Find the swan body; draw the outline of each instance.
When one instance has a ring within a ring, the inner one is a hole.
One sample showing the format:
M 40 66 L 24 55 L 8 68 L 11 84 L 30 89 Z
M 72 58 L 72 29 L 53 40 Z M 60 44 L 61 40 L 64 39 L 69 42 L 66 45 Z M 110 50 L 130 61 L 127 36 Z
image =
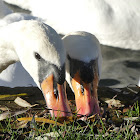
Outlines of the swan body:
M 0 20 L 0 26 L 4 26 L 9 24 L 12 23 L 17 22 L 23 20 L 35 20 L 43 22 L 46 22 L 44 21 L 40 18 L 33 16 L 29 14 L 19 13 L 12 13 L 7 15 L 1 19 Z
M 4 70 L 10 65 L 16 62 L 20 61 L 25 70 L 28 72 L 33 79 L 37 85 L 42 91 L 46 101 L 48 108 L 52 108 L 51 115 L 58 116 L 58 113 L 58 112 L 53 110 L 55 110 L 70 111 L 70 107 L 69 107 L 64 87 L 63 85 L 65 80 L 65 51 L 61 40 L 58 34 L 49 26 L 38 21 L 32 20 L 21 20 L 23 21 L 13 23 L 2 27 L 0 29 L 0 73 Z M 60 113 L 59 114 L 62 116 L 71 115 L 64 112 Z M 8 37 L 7 35 L 8 32 Z
M 98 84 L 101 74 L 102 57 L 101 54 L 100 46 L 99 42 L 95 36 L 89 33 L 81 31 L 77 32 L 73 32 L 63 37 L 63 42 L 66 49 L 67 56 L 66 63 L 66 79 L 74 93 L 75 93 L 75 97 L 77 109 L 78 114 L 87 115 L 87 116 L 93 114 L 98 113 L 98 115 L 100 111 L 98 101 L 98 97 L 97 90 Z
M 0 73 L 0 86 L 11 87 L 11 88 L 18 87 L 30 87 L 28 86 L 32 87 L 31 86 L 37 87 L 36 83 L 34 81 L 27 71 L 25 70 L 20 62 L 16 62 L 16 63 L 10 65 L 4 70 Z
M 10 3 L 8 4 L 16 5 L 22 8 L 22 9 L 26 9 L 27 10 L 31 9 L 30 6 L 30 2 L 32 1 L 28 0 L 19 1 L 17 0 L 11 0 L 13 1 L 7 0 L 8 1 L 5 0 L 5 2 Z
M 0 18 L 2 18 L 7 15 L 13 12 L 4 4 L 2 0 L 0 0 Z
M 33 15 L 41 18 L 47 20 L 47 24 L 51 25 L 57 32 L 64 34 L 68 34 L 69 32 L 80 31 L 86 31 L 96 35 L 100 42 L 100 43 L 111 46 L 124 48 L 127 49 L 139 50 L 140 48 L 140 42 L 139 38 L 140 34 L 139 30 L 140 26 L 140 7 L 140 1 L 138 0 L 133 0 L 133 2 L 131 2 L 131 0 L 122 1 L 122 0 L 86 0 L 66 0 L 68 1 L 62 0 L 58 0 L 60 1 L 54 0 L 35 0 L 37 1 L 32 0 L 28 0 L 28 2 L 17 0 L 4 0 L 9 3 L 15 4 L 31 11 Z

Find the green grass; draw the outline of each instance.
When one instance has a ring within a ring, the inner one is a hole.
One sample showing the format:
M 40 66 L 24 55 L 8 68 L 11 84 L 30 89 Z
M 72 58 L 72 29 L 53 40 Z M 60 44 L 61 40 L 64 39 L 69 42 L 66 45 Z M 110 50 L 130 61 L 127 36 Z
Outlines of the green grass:
M 129 108 L 131 109 L 127 111 L 125 115 L 127 115 L 129 117 L 136 116 L 140 116 L 140 111 L 138 101 L 131 107 L 133 108 Z
M 46 133 L 54 132 L 58 133 L 59 136 L 54 138 L 57 140 L 57 139 L 62 140 L 91 140 L 95 139 L 100 140 L 137 140 L 139 139 L 135 132 L 132 132 L 132 128 L 136 123 L 140 124 L 140 120 L 134 122 L 131 120 L 123 120 L 123 117 L 127 116 L 128 117 L 139 117 L 140 115 L 139 105 L 137 101 L 127 112 L 123 113 L 119 110 L 115 109 L 108 109 L 109 111 L 109 116 L 104 118 L 99 118 L 94 121 L 89 120 L 85 121 L 77 120 L 76 119 L 72 122 L 68 124 L 67 125 L 64 121 L 64 126 L 60 126 L 49 124 L 42 124 L 38 123 L 32 124 L 29 121 L 26 126 L 22 128 L 15 128 L 16 126 L 16 118 L 10 118 L 0 122 L 0 139 L 9 139 L 13 140 L 24 139 L 26 140 L 33 139 L 38 136 L 41 136 Z M 117 129 L 117 131 L 115 130 L 113 129 Z M 114 117 L 115 119 L 112 118 Z

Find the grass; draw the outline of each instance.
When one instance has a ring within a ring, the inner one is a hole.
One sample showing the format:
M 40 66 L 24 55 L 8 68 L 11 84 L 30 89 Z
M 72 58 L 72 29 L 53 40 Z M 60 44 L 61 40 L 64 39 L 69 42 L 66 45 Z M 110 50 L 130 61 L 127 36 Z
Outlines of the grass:
M 24 139 L 34 139 L 38 136 L 42 136 L 47 133 L 54 132 L 53 136 L 57 139 L 61 140 L 91 140 L 95 139 L 100 140 L 138 140 L 138 132 L 135 125 L 140 123 L 140 120 L 138 120 L 132 121 L 131 118 L 134 117 L 139 117 L 140 115 L 139 105 L 137 101 L 132 107 L 131 107 L 124 113 L 118 109 L 107 109 L 107 113 L 109 113 L 109 115 L 105 115 L 107 116 L 102 118 L 98 117 L 99 118 L 95 117 L 95 119 L 91 120 L 90 119 L 85 121 L 74 119 L 70 123 L 66 124 L 65 120 L 64 122 L 64 126 L 58 126 L 53 124 L 49 124 L 32 122 L 25 123 L 25 126 L 20 127 L 20 123 L 16 121 L 16 119 L 24 116 L 17 116 L 17 118 L 13 117 L 0 122 L 0 139 L 9 139 L 13 140 Z M 131 119 L 126 120 L 122 119 L 126 116 Z M 57 121 L 61 122 L 58 117 Z M 56 137 L 54 136 L 57 135 Z

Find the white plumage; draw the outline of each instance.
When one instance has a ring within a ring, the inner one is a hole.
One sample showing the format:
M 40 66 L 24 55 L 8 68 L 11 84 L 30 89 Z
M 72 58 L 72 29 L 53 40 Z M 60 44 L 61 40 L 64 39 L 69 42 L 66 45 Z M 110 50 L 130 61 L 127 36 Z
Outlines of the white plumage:
M 1 71 L 11 64 L 17 61 L 21 61 L 21 62 L 23 66 L 30 74 L 34 79 L 37 84 L 39 85 L 38 80 L 38 70 L 37 72 L 38 65 L 36 60 L 34 57 L 34 52 L 37 52 L 47 61 L 58 66 L 59 67 L 65 63 L 65 52 L 60 39 L 56 32 L 51 29 L 50 27 L 45 25 L 40 22 L 36 21 L 26 20 L 28 21 L 24 21 L 16 22 L 0 28 L 0 54 L 1 52 L 0 61 L 0 71 Z M 48 34 L 46 31 L 44 30 L 48 30 Z M 32 68 L 35 67 L 35 69 Z M 52 32 L 51 34 L 49 33 Z M 53 47 L 56 46 L 58 47 Z M 59 51 L 59 55 L 58 54 Z
M 0 0 L 0 18 L 2 18 L 7 15 L 13 12 L 1 1 L 3 0 Z
M 13 23 L 0 27 L 0 73 L 4 70 L 10 65 L 20 60 L 21 64 L 18 63 L 8 68 L 6 72 L 1 75 L 1 79 L 4 80 L 2 84 L 7 84 L 4 86 L 9 86 L 14 87 L 17 82 L 19 82 L 17 86 L 22 86 L 20 85 L 26 84 L 23 86 L 28 86 L 28 83 L 32 82 L 31 78 L 27 78 L 31 76 L 37 85 L 42 91 L 47 104 L 48 108 L 51 108 L 50 112 L 52 116 L 66 116 L 72 114 L 66 112 L 71 112 L 70 109 L 65 92 L 64 86 L 65 76 L 64 68 L 66 55 L 61 38 L 59 36 L 54 29 L 47 25 L 35 20 L 24 20 L 17 22 Z M 54 95 L 56 90 L 58 92 L 59 100 Z M 23 67 L 31 75 L 29 76 L 23 69 Z M 53 110 L 61 110 L 62 112 L 55 111 Z M 15 81 L 16 78 L 16 83 L 13 84 Z M 2 76 L 6 75 L 6 77 Z M 61 75 L 61 77 L 58 76 Z M 27 79 L 27 84 L 26 82 Z
M 107 45 L 111 46 L 124 48 L 138 50 L 140 49 L 140 42 L 139 38 L 140 34 L 139 30 L 140 26 L 140 7 L 140 1 L 138 0 L 133 0 L 133 2 L 130 0 L 123 1 L 121 0 L 85 0 L 58 0 L 60 1 L 54 0 L 35 0 L 37 1 L 31 0 L 27 0 L 29 1 L 24 0 L 20 1 L 21 0 L 5 0 L 6 2 L 14 4 L 26 9 L 30 10 L 32 13 L 32 15 L 37 16 L 47 21 L 47 24 L 51 25 L 58 32 L 64 34 L 68 34 L 69 32 L 80 31 L 85 31 L 89 32 L 93 34 L 98 38 L 101 43 Z
M 0 73 L 0 86 L 11 87 L 11 88 L 16 87 L 26 87 L 35 86 L 35 87 L 37 86 L 32 78 L 28 73 L 23 67 L 21 63 L 19 62 L 15 62 L 17 63 L 12 64 L 9 66 L 4 70 Z
M 99 77 L 101 77 L 102 58 L 101 53 L 100 46 L 99 42 L 95 36 L 89 33 L 81 31 L 77 32 L 73 32 L 67 35 L 66 35 L 62 38 L 67 55 L 68 55 L 72 58 L 83 62 L 89 63 L 90 61 L 98 59 L 98 63 Z M 70 75 L 69 66 L 67 66 L 66 69 L 66 80 L 68 81 L 69 85 L 71 85 L 69 81 L 70 81 Z M 66 65 L 68 65 L 67 63 Z
M 101 112 L 100 111 L 98 103 L 98 97 L 97 90 L 98 84 L 101 74 L 102 57 L 101 55 L 100 44 L 96 37 L 93 35 L 89 33 L 81 31 L 77 32 L 74 32 L 67 35 L 62 38 L 67 55 L 66 66 L 66 79 L 71 88 L 75 94 L 75 98 L 76 102 L 77 110 L 78 113 L 84 115 L 89 115 L 97 113 Z

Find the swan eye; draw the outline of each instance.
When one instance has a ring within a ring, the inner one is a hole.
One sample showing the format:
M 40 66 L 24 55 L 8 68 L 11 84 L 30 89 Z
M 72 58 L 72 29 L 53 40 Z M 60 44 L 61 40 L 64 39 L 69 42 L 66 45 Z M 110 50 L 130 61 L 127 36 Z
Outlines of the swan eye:
M 38 53 L 35 53 L 35 57 L 38 61 L 42 58 L 41 57 Z

